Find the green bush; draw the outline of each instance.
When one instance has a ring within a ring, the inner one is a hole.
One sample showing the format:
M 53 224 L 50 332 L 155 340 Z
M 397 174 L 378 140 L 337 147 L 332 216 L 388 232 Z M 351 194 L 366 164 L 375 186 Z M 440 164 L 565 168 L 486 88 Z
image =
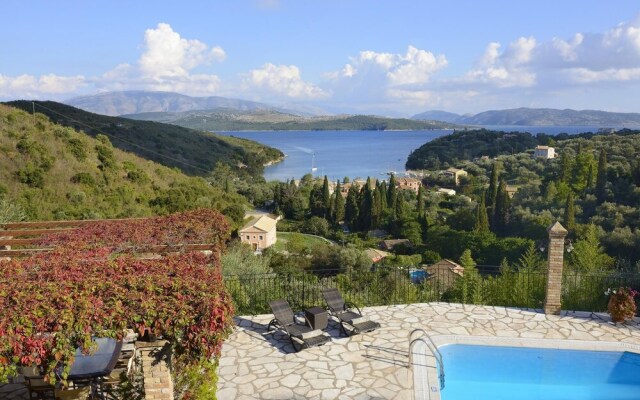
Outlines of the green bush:
M 25 167 L 16 171 L 16 176 L 19 182 L 26 184 L 31 187 L 38 188 L 44 188 L 44 172 L 41 168 L 36 166 L 29 162 Z
M 90 173 L 85 172 L 81 172 L 74 175 L 70 179 L 72 183 L 81 184 L 87 185 L 92 187 L 96 185 L 96 182 L 94 178 Z
M 74 157 L 79 161 L 84 161 L 87 157 L 87 147 L 85 143 L 81 140 L 77 138 L 71 138 L 67 140 L 67 147 Z

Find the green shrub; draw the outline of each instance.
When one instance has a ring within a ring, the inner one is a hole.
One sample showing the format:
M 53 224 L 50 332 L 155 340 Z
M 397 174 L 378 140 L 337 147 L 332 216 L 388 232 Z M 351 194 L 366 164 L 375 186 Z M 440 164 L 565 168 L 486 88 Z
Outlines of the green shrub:
M 79 161 L 84 161 L 87 157 L 87 148 L 85 143 L 81 140 L 77 138 L 71 138 L 67 140 L 67 146 L 69 150 L 75 158 Z
M 26 184 L 31 187 L 38 188 L 44 188 L 44 171 L 39 167 L 35 166 L 31 163 L 28 163 L 26 167 L 23 168 L 16 171 L 16 175 L 19 182 Z
M 96 184 L 96 182 L 94 178 L 90 173 L 84 172 L 80 172 L 71 177 L 71 179 L 70 179 L 72 183 L 81 184 L 94 187 Z

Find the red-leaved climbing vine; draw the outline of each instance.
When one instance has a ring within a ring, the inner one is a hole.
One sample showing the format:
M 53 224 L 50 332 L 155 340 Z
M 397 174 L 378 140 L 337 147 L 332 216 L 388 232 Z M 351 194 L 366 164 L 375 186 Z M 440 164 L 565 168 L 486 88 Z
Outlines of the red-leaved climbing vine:
M 231 332 L 232 301 L 222 282 L 219 258 L 229 227 L 221 214 L 212 210 L 196 210 L 168 216 L 134 220 L 102 221 L 44 239 L 43 244 L 53 247 L 51 251 L 20 260 L 0 261 L 0 357 L 0 382 L 15 374 L 19 366 L 41 365 L 50 380 L 66 379 L 77 346 L 90 350 L 92 337 L 121 337 L 126 327 L 142 332 L 146 329 L 171 341 L 177 354 L 197 362 L 219 354 L 223 339 Z M 178 246 L 175 252 L 159 257 L 141 257 L 142 253 L 157 245 Z M 208 243 L 212 251 L 207 254 L 197 251 L 179 252 L 179 245 Z

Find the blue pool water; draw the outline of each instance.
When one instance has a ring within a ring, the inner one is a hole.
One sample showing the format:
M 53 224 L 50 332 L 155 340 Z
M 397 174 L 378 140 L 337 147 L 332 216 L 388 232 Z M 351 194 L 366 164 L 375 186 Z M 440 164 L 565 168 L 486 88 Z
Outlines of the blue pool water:
M 610 352 L 508 347 L 465 345 L 456 344 L 439 347 L 445 368 L 445 386 L 441 393 L 443 400 L 501 400 L 636 400 L 640 399 L 640 354 L 625 352 Z

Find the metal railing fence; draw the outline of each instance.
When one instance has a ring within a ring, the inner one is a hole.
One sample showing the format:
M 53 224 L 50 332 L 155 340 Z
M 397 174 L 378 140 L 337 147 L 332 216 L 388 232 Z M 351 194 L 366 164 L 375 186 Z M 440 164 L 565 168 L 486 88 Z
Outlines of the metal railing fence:
M 505 269 L 495 266 L 478 266 L 461 274 L 446 268 L 428 274 L 416 267 L 380 267 L 370 270 L 328 270 L 279 274 L 235 275 L 225 276 L 224 282 L 232 296 L 238 315 L 270 313 L 269 301 L 281 298 L 286 299 L 295 311 L 325 304 L 321 292 L 324 288 L 337 287 L 345 299 L 360 306 L 370 306 L 433 302 L 444 302 L 517 307 L 541 309 L 544 301 L 547 277 L 546 270 L 525 270 Z M 569 310 L 594 311 L 606 311 L 608 299 L 606 289 L 624 286 L 640 289 L 640 274 L 627 274 L 614 272 L 585 274 L 566 271 L 563 277 L 562 298 L 562 308 Z

